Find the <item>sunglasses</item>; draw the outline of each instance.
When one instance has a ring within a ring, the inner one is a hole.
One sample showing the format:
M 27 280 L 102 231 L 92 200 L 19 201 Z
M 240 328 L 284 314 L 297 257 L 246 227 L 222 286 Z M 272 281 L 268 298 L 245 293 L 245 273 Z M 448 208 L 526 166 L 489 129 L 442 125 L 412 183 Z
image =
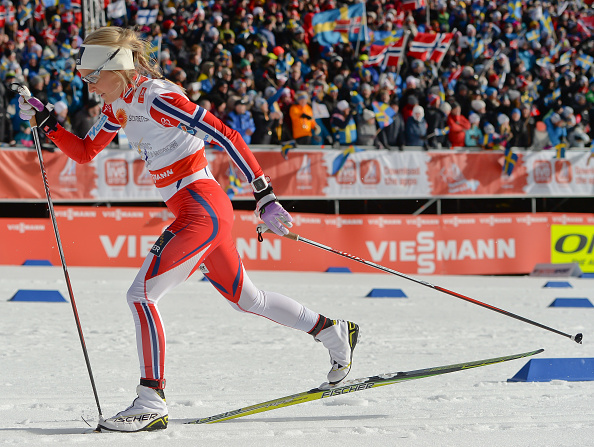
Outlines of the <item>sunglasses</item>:
M 101 66 L 86 76 L 82 77 L 83 81 L 89 84 L 94 84 L 98 82 L 100 78 L 100 73 L 109 62 L 117 55 L 121 48 L 118 48 Z

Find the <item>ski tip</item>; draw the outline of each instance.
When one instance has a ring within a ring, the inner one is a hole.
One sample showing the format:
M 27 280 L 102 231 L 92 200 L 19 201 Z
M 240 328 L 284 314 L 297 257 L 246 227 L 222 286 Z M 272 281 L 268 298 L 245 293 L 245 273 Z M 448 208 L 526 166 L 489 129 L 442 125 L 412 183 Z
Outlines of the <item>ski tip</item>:
M 575 336 L 571 337 L 576 343 L 581 344 L 582 344 L 583 334 L 581 333 L 577 333 Z

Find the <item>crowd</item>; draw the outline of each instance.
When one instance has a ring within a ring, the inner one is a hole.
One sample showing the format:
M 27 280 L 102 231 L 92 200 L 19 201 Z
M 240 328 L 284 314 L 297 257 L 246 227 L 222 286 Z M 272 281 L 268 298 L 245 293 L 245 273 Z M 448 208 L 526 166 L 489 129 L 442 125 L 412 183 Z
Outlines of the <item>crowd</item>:
M 400 0 L 374 0 L 366 2 L 366 18 L 371 40 L 323 46 L 317 42 L 312 21 L 314 14 L 352 4 L 331 0 L 219 0 L 201 1 L 177 0 L 126 0 L 125 16 L 108 18 L 108 24 L 136 27 L 153 45 L 165 77 L 186 89 L 188 97 L 239 131 L 248 144 L 349 146 L 357 145 L 398 150 L 411 145 L 431 149 L 465 147 L 489 149 L 516 147 L 540 150 L 565 144 L 569 147 L 589 147 L 594 131 L 588 114 L 594 103 L 594 77 L 589 76 L 594 65 L 590 8 L 587 1 L 528 1 L 522 2 L 419 0 L 420 9 L 411 9 Z M 28 16 L 22 10 L 35 7 L 26 0 L 4 0 L 5 22 L 0 31 L 0 79 L 0 141 L 7 144 L 31 145 L 30 128 L 17 116 L 15 95 L 7 88 L 11 82 L 25 83 L 40 100 L 52 104 L 61 124 L 84 137 L 100 112 L 101 104 L 89 96 L 79 76 L 74 72 L 74 59 L 81 40 L 81 18 L 69 2 L 47 7 Z M 370 49 L 376 34 L 401 31 L 409 36 L 409 45 L 418 33 L 453 33 L 453 40 L 440 63 L 403 56 L 400 66 L 371 66 Z M 154 10 L 154 23 L 144 24 L 147 10 Z M 8 11 L 13 7 L 12 21 Z

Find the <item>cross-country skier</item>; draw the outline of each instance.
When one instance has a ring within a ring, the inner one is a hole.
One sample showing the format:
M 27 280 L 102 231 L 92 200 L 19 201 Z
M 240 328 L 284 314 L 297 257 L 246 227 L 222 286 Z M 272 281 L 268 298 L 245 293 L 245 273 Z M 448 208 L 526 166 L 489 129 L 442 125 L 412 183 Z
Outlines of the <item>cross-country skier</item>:
M 138 396 L 128 408 L 107 419 L 101 418 L 97 429 L 128 432 L 167 428 L 168 413 L 164 395 L 165 331 L 157 306 L 158 301 L 170 290 L 187 279 L 199 268 L 214 286 L 236 310 L 265 317 L 275 322 L 310 334 L 329 350 L 332 366 L 327 381 L 333 385 L 343 380 L 349 372 L 359 330 L 356 324 L 342 320 L 331 320 L 278 293 L 258 289 L 247 275 L 232 239 L 233 209 L 228 197 L 209 171 L 203 142 L 216 143 L 226 151 L 251 184 L 257 203 L 256 212 L 271 230 L 279 235 L 287 234 L 293 219 L 279 202 L 255 157 L 239 134 L 203 108 L 191 102 L 181 88 L 163 78 L 156 64 L 148 59 L 148 43 L 131 30 L 117 27 L 104 27 L 90 34 L 81 47 L 75 64 L 90 92 L 100 96 L 104 103 L 101 116 L 82 140 L 59 125 L 54 115 L 36 98 L 19 98 L 20 114 L 23 119 L 35 118 L 37 124 L 64 153 L 78 163 L 88 163 L 109 144 L 120 129 L 124 129 L 131 146 L 139 152 L 169 210 L 175 215 L 175 220 L 156 241 L 127 293 L 127 300 L 134 317 L 141 378 L 136 390 Z

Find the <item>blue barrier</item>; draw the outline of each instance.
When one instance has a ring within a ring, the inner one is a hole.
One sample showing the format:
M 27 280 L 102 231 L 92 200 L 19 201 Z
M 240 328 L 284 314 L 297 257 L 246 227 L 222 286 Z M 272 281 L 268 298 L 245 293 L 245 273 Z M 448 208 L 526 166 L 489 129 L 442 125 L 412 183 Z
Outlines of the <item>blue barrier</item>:
M 24 290 L 22 289 L 17 291 L 9 301 L 32 302 L 66 302 L 65 298 L 62 295 L 59 291 L 55 290 Z
M 347 267 L 328 267 L 326 271 L 326 272 L 331 273 L 352 273 L 352 271 Z
M 574 307 L 583 308 L 594 307 L 588 298 L 557 298 L 547 307 Z
M 38 259 L 40 260 L 33 259 L 29 259 L 31 260 L 25 260 L 22 265 L 25 266 L 53 266 L 53 264 L 48 260 Z
M 407 295 L 400 289 L 373 288 L 365 297 L 380 298 L 407 298 Z
M 572 288 L 572 286 L 569 282 L 563 281 L 549 281 L 543 286 L 546 288 Z
M 594 358 L 551 358 L 549 359 L 532 359 L 512 378 L 507 382 L 547 382 L 553 380 L 578 381 L 594 381 Z
M 579 277 L 582 278 L 594 278 L 594 273 L 581 273 L 583 274 Z

